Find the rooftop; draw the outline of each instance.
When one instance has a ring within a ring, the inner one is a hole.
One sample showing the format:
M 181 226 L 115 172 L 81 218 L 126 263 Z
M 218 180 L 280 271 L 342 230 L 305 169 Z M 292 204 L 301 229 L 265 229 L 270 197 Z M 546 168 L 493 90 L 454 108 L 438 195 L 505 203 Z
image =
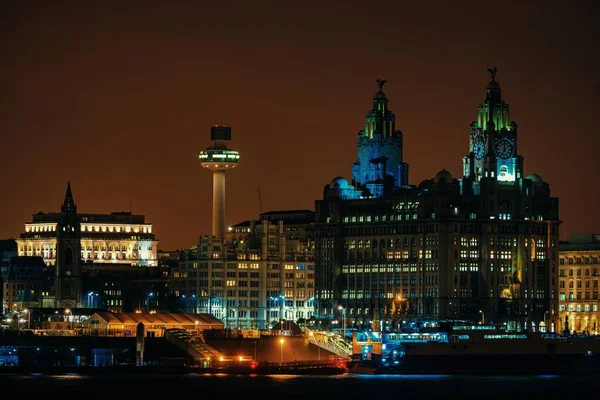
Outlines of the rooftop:
M 84 223 L 122 223 L 145 224 L 150 224 L 144 220 L 146 215 L 134 214 L 130 211 L 117 211 L 105 214 L 89 213 L 78 213 L 77 215 L 80 221 Z M 57 222 L 62 214 L 58 212 L 49 212 L 45 213 L 41 211 L 36 214 L 34 214 L 31 223 L 53 222 Z
M 140 322 L 153 325 L 159 324 L 170 325 L 195 325 L 197 320 L 200 325 L 214 324 L 216 326 L 224 324 L 211 314 L 193 314 L 187 313 L 183 314 L 139 313 L 113 313 L 106 311 L 99 311 L 94 314 L 96 314 L 109 324 L 136 324 Z
M 45 268 L 47 267 L 42 257 L 40 256 L 20 256 L 18 257 L 12 257 L 10 261 L 10 265 L 14 267 L 25 267 L 31 268 L 35 267 L 40 268 Z
M 305 209 L 301 210 L 278 210 L 270 211 L 260 214 L 261 216 L 276 215 L 281 215 L 302 214 L 315 214 L 314 211 Z

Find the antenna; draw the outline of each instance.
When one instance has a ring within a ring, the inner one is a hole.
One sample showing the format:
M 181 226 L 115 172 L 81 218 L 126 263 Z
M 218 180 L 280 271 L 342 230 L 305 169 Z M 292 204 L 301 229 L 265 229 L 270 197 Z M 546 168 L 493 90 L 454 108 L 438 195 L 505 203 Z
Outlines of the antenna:
M 260 186 L 258 186 L 258 194 L 259 210 L 259 215 L 262 214 L 262 201 L 261 197 Z

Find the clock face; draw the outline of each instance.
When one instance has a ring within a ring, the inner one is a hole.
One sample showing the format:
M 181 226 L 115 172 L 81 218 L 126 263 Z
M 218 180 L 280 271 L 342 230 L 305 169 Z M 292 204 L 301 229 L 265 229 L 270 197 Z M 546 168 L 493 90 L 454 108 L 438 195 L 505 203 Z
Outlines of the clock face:
M 513 155 L 514 147 L 511 141 L 505 138 L 501 139 L 495 143 L 495 151 L 497 156 L 502 159 L 507 159 L 511 157 Z
M 478 138 L 479 139 L 476 139 L 473 145 L 473 151 L 475 158 L 475 159 L 480 160 L 483 158 L 485 151 L 485 145 L 482 139 Z

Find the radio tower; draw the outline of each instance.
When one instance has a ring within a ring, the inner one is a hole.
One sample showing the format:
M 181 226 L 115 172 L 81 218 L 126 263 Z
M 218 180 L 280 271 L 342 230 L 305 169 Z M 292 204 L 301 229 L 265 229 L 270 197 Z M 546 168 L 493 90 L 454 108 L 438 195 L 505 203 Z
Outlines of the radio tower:
M 201 151 L 199 156 L 203 167 L 211 170 L 213 174 L 213 211 L 212 236 L 218 239 L 224 239 L 225 223 L 225 177 L 226 171 L 235 168 L 239 160 L 239 151 L 228 148 L 226 142 L 231 140 L 231 128 L 223 125 L 216 125 L 211 127 L 211 140 L 214 144 Z

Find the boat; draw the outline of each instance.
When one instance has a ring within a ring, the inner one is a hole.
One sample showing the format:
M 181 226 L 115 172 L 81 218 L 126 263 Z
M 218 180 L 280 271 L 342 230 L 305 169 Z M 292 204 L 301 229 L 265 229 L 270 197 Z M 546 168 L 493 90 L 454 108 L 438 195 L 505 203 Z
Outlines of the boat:
M 575 336 L 552 333 L 528 332 L 511 332 L 493 327 L 484 329 L 480 324 L 471 327 L 455 326 L 449 332 L 417 332 L 413 333 L 399 332 L 380 333 L 376 332 L 356 333 L 353 338 L 353 359 L 356 365 L 373 365 L 372 373 L 492 373 L 515 372 L 536 374 L 574 372 L 600 372 L 600 336 Z

